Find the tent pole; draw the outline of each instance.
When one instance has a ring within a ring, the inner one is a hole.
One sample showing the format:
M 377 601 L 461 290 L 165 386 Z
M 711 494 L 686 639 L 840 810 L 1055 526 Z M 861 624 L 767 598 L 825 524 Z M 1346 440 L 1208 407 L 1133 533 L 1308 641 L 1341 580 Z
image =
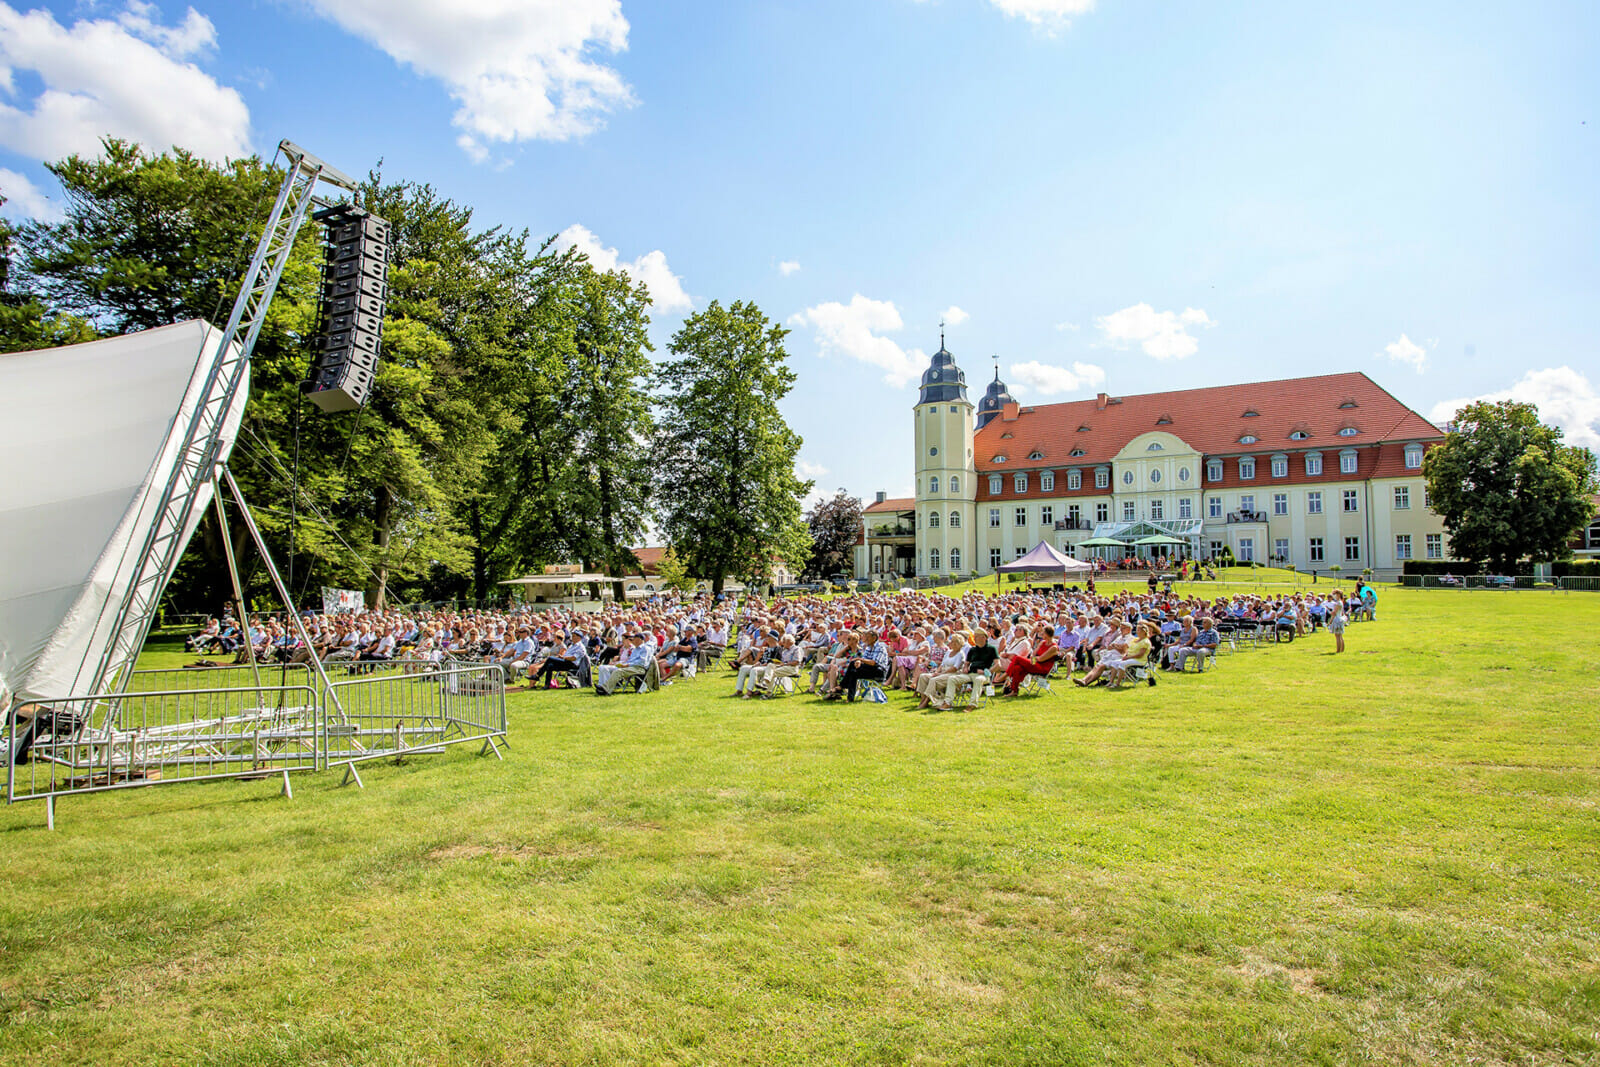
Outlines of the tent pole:
M 332 683 L 296 608 L 291 594 L 282 579 L 264 540 L 245 502 L 241 491 L 227 466 L 219 463 L 217 470 L 220 477 L 224 479 L 241 513 L 241 519 L 245 524 L 292 622 L 307 651 L 309 661 L 322 684 L 326 698 L 335 707 L 341 725 L 347 721 Z
M 262 683 L 251 639 L 248 610 L 242 590 L 242 585 L 231 540 L 231 531 L 225 515 L 225 504 L 220 479 L 213 473 L 212 483 L 214 504 L 226 561 L 239 614 L 239 622 L 244 646 L 256 688 L 260 690 Z

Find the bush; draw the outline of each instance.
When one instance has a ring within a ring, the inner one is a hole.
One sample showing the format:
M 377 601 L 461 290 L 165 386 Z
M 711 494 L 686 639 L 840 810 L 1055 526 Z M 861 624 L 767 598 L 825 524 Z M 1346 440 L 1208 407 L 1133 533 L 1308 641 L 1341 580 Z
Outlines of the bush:
M 1590 559 L 1586 560 L 1565 560 L 1555 562 L 1552 566 L 1552 574 L 1557 577 L 1600 577 L 1600 559 Z
M 1437 575 L 1450 574 L 1461 576 L 1480 574 L 1483 570 L 1483 565 L 1459 560 L 1408 560 L 1403 563 L 1402 573 L 1406 575 Z

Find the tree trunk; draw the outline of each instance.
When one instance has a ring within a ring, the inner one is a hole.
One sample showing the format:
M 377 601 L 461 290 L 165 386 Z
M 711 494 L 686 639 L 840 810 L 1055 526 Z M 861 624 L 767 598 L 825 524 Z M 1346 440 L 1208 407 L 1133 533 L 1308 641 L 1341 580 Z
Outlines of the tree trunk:
M 387 484 L 380 484 L 378 488 L 374 522 L 376 530 L 378 553 L 375 584 L 369 587 L 371 606 L 373 610 L 383 611 L 385 607 L 387 580 L 389 572 L 388 550 L 390 545 L 392 521 L 392 498 Z

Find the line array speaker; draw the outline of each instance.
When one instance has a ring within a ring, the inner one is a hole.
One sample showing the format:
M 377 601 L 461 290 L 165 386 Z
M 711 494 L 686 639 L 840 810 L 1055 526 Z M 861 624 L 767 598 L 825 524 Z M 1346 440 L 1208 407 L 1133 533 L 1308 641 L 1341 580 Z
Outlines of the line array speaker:
M 312 362 L 301 388 L 323 412 L 349 411 L 363 406 L 370 393 L 382 347 L 382 324 L 387 295 L 386 274 L 389 258 L 390 223 L 354 205 L 339 205 L 314 213 L 313 218 L 325 226 L 325 262 L 321 290 L 320 327 Z

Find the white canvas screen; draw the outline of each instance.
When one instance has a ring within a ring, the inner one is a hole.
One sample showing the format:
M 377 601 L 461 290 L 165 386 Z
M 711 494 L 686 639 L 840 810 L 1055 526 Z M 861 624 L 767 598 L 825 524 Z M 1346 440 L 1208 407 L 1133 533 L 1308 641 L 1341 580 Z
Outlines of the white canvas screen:
M 196 320 L 80 345 L 0 355 L 0 445 L 6 472 L 0 480 L 0 704 L 8 693 L 22 699 L 85 695 L 100 657 L 118 635 L 111 632 L 116 611 L 132 584 L 141 548 L 152 525 L 190 417 L 200 401 L 206 375 L 218 357 L 221 331 Z M 224 421 L 217 458 L 228 457 L 249 389 L 242 385 Z M 204 489 L 184 539 L 186 543 L 211 496 Z

